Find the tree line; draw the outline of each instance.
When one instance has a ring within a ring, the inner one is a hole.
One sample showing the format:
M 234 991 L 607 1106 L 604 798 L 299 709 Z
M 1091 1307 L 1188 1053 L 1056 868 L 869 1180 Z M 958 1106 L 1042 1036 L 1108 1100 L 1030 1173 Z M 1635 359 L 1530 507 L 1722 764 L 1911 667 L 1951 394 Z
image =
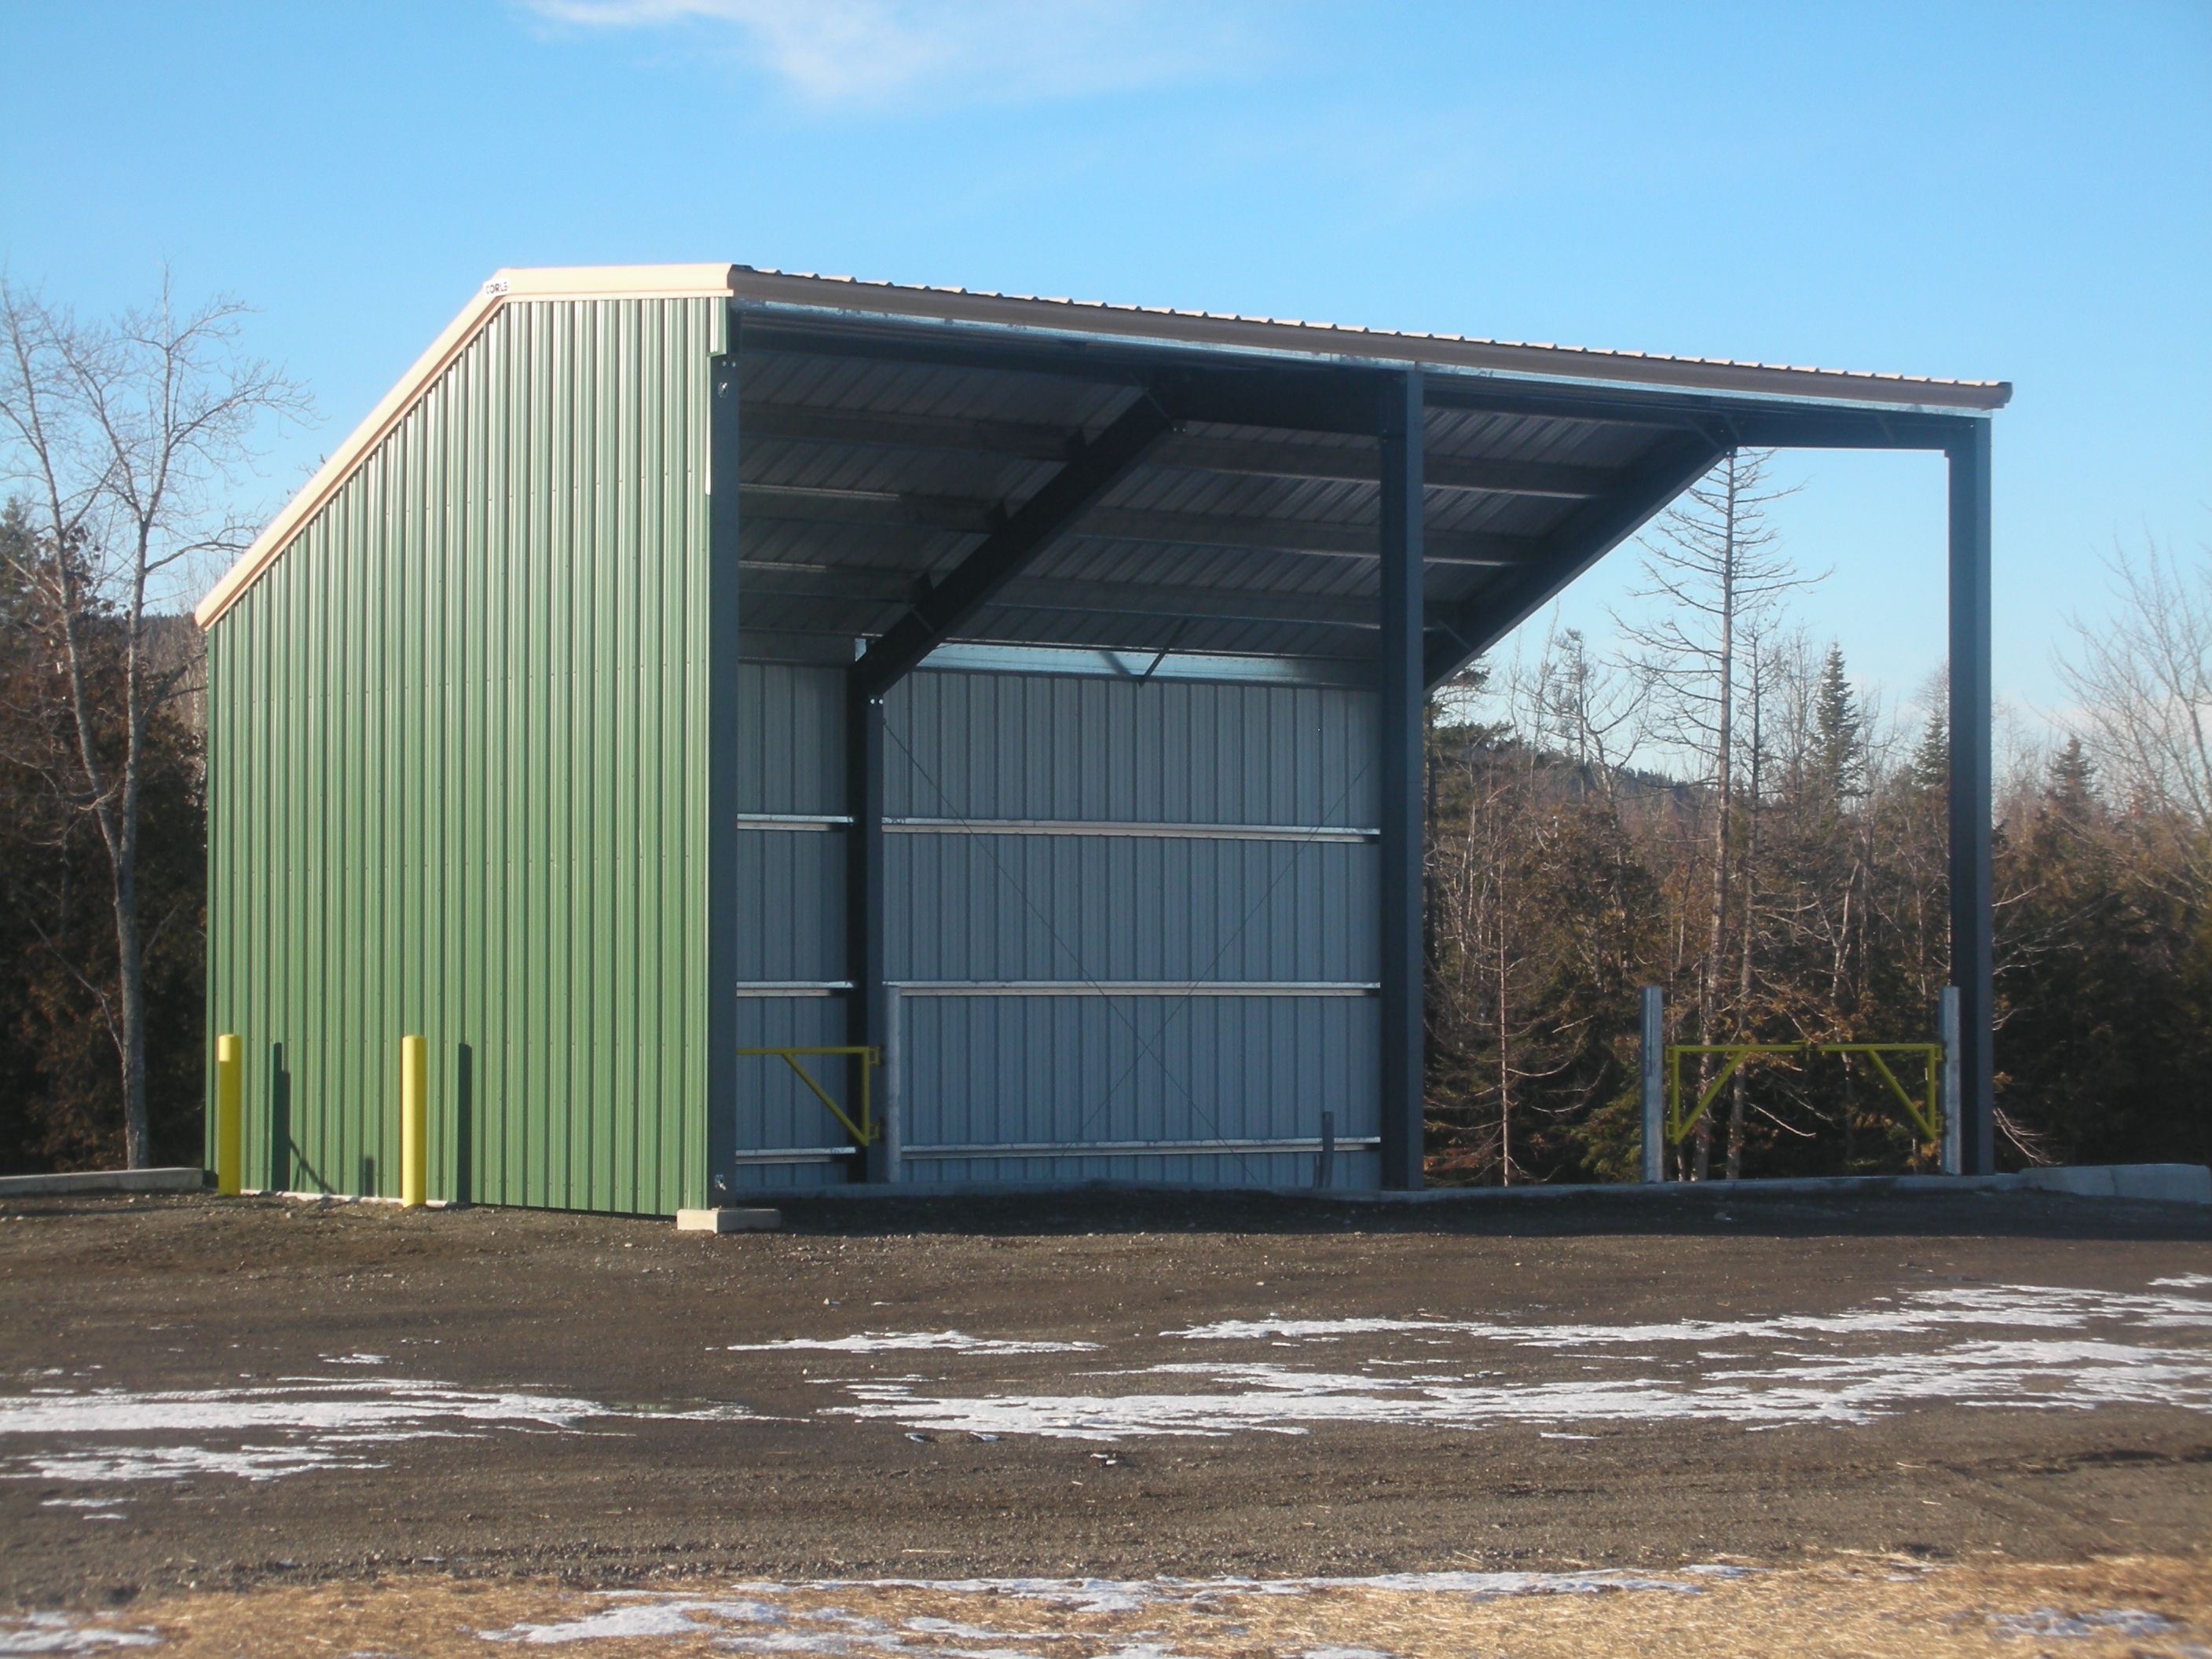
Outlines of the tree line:
M 1863 706 L 1842 652 L 1790 621 L 1788 596 L 1810 583 L 1783 558 L 1769 517 L 1768 457 L 1745 452 L 1722 463 L 1647 538 L 1644 595 L 1663 605 L 1654 623 L 1624 623 L 1621 651 L 1605 656 L 1575 630 L 1556 630 L 1532 663 L 1470 674 L 1431 706 L 1429 727 L 1427 1133 L 1431 1179 L 1462 1184 L 1634 1179 L 1638 1150 L 1637 992 L 1662 988 L 1670 1042 L 1931 1042 L 1940 990 L 1949 981 L 1947 733 L 1940 711 L 1911 722 Z M 2000 1164 L 2212 1160 L 2212 1122 L 2201 1084 L 2212 1055 L 2212 556 L 2186 567 L 2155 550 L 2110 561 L 2120 601 L 2117 621 L 2077 630 L 2059 669 L 2081 729 L 2057 746 L 2015 744 L 1995 803 L 1996 1128 Z M 1669 1158 L 1685 1178 L 1904 1171 L 1933 1167 L 1935 1155 L 1865 1059 L 1793 1054 L 1746 1065 Z M 1685 1086 L 1717 1079 L 1709 1060 L 1685 1066 Z M 1655 746 L 1672 763 L 1647 769 L 1635 757 Z

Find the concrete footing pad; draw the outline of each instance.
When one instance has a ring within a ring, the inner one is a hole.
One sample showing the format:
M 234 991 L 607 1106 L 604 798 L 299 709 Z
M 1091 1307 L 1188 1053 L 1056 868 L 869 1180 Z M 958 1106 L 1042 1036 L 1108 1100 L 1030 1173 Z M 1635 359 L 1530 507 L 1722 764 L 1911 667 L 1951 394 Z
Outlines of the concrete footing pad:
M 677 1214 L 677 1229 L 681 1231 L 699 1231 L 720 1234 L 779 1229 L 783 1222 L 780 1211 L 773 1208 L 722 1207 L 708 1209 L 680 1209 Z
M 206 1183 L 205 1172 L 196 1165 L 145 1169 L 0 1176 L 0 1198 L 88 1193 L 198 1193 Z
M 2108 1197 L 2212 1205 L 2212 1170 L 2203 1165 L 2174 1163 L 2083 1166 L 2051 1166 L 2021 1171 L 2021 1179 L 2029 1188 L 2092 1197 Z

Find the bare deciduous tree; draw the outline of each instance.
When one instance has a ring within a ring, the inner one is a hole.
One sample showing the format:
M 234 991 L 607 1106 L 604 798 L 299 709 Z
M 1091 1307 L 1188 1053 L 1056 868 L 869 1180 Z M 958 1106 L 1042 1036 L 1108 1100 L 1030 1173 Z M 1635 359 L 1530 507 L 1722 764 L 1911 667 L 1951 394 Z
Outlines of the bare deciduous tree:
M 1773 485 L 1767 476 L 1772 451 L 1733 450 L 1667 512 L 1644 544 L 1645 586 L 1635 597 L 1659 601 L 1664 608 L 1650 623 L 1620 624 L 1648 684 L 1662 738 L 1700 757 L 1711 780 L 1710 855 L 1705 949 L 1697 1012 L 1700 1042 L 1717 1042 L 1735 863 L 1736 778 L 1740 758 L 1735 722 L 1740 690 L 1740 659 L 1747 637 L 1765 624 L 1784 594 L 1822 579 L 1802 576 L 1778 550 L 1778 532 L 1766 516 L 1770 507 L 1795 490 Z M 1694 1173 L 1700 1179 L 1708 1172 L 1711 1124 L 1701 1119 L 1694 1142 Z
M 180 311 L 166 276 L 155 302 L 100 324 L 81 323 L 70 311 L 0 283 L 0 468 L 26 504 L 27 534 L 15 544 L 21 580 L 37 596 L 74 741 L 75 775 L 56 784 L 69 805 L 94 821 L 110 872 L 117 953 L 114 989 L 99 995 L 120 1066 L 128 1163 L 142 1167 L 150 1157 L 146 1072 L 145 931 L 139 880 L 141 824 L 149 721 L 194 672 L 194 659 L 156 648 L 153 607 L 178 598 L 213 564 L 243 550 L 257 521 L 232 506 L 269 422 L 307 415 L 307 394 L 278 370 L 241 349 L 242 306 L 223 298 Z M 96 704 L 102 682 L 120 683 L 121 720 Z M 112 647 L 120 655 L 119 675 L 100 674 L 95 653 Z M 100 738 L 119 725 L 120 744 Z
M 2078 706 L 2082 745 L 2106 782 L 2125 801 L 2178 816 L 2202 839 L 2212 830 L 2212 546 L 2203 548 L 2194 563 L 2183 563 L 2152 541 L 2139 557 L 2117 546 L 2106 561 L 2118 604 L 2113 615 L 2094 625 L 2077 617 L 2070 621 L 2075 648 L 2058 657 L 2057 674 Z M 2212 890 L 2212 870 L 2192 860 L 2200 891 Z

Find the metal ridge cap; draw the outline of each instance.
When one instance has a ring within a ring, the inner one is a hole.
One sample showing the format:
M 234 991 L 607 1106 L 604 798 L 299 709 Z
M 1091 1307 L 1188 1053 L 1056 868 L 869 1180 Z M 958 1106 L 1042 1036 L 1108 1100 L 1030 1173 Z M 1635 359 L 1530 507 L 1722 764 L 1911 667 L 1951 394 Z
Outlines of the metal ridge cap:
M 1358 326 L 830 276 L 740 265 L 732 269 L 732 292 L 738 297 L 799 303 L 833 313 L 878 314 L 888 319 L 964 321 L 1012 327 L 1039 326 L 1050 332 L 1182 343 L 1245 344 L 1253 334 L 1280 350 L 1386 361 L 1414 361 L 1476 367 L 1547 366 L 1552 374 L 1578 381 L 1626 365 L 1648 365 L 1661 372 L 1633 380 L 1635 385 L 1746 389 L 1738 376 L 1767 380 L 1840 382 L 1896 398 L 1896 387 L 1942 388 L 1960 395 L 1941 398 L 1937 407 L 1996 408 L 2010 400 L 2011 383 L 1808 367 Z M 1064 318 L 1077 312 L 1104 326 L 1071 325 Z M 842 296 L 866 293 L 872 302 L 863 308 Z M 1331 341 L 1328 347 L 1311 343 L 1317 335 Z M 1396 343 L 1412 349 L 1388 351 Z

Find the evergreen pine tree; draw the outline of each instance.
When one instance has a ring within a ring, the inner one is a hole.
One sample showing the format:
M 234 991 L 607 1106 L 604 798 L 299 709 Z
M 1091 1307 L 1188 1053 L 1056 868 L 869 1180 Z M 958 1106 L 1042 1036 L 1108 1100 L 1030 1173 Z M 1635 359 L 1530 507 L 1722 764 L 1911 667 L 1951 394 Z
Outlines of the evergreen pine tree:
M 2069 737 L 2068 743 L 2050 765 L 2046 797 L 2051 806 L 2067 819 L 2079 823 L 2097 816 L 2100 803 L 2097 794 L 2094 763 L 2087 757 L 2079 737 Z
M 1867 782 L 1863 720 L 1847 676 L 1840 645 L 1831 645 L 1824 661 L 1815 702 L 1816 763 L 1820 787 L 1836 805 L 1864 794 Z
M 1948 793 L 1949 773 L 1949 745 L 1948 725 L 1941 711 L 1931 713 L 1909 763 L 1909 778 L 1911 787 L 1918 793 L 1933 795 Z

